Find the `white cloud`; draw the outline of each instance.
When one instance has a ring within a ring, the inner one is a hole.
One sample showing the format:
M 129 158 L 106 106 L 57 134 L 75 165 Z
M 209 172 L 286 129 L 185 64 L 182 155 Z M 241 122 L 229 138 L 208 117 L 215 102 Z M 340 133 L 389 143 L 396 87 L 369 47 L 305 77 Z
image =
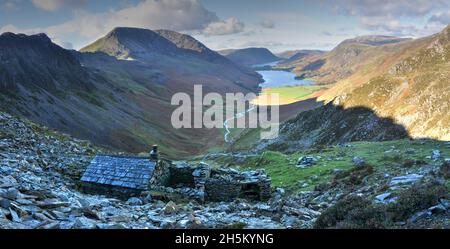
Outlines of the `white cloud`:
M 429 31 L 426 33 L 435 33 L 440 32 L 444 28 L 450 24 L 450 10 L 449 10 L 442 12 L 438 12 L 432 15 L 428 20 L 424 28 L 424 30 L 425 30 Z
M 427 0 L 355 0 L 333 0 L 331 3 L 334 10 L 341 14 L 356 16 L 375 17 L 385 16 L 396 17 L 420 17 L 434 10 L 449 6 L 448 0 L 435 0 L 431 1 Z
M 361 26 L 371 31 L 380 32 L 384 32 L 382 33 L 386 35 L 401 36 L 413 36 L 419 33 L 420 29 L 414 25 L 403 24 L 399 21 L 392 18 L 386 17 L 362 17 L 361 20 Z
M 275 23 L 274 21 L 270 19 L 268 19 L 261 21 L 259 24 L 261 27 L 269 29 L 274 29 L 275 27 Z
M 62 41 L 58 39 L 52 39 L 52 42 L 66 49 L 73 49 L 74 47 L 72 43 L 70 42 Z
M 5 26 L 0 30 L 18 33 L 19 32 L 28 34 L 45 33 L 53 40 L 71 40 L 75 39 L 88 41 L 92 41 L 104 35 L 116 27 L 133 27 L 151 29 L 167 29 L 177 31 L 193 31 L 202 33 L 210 36 L 230 34 L 240 32 L 244 29 L 244 24 L 240 22 L 235 18 L 231 18 L 224 21 L 220 20 L 215 13 L 208 10 L 202 5 L 200 0 L 143 0 L 138 3 L 121 9 L 100 13 L 92 13 L 79 9 L 74 11 L 74 18 L 67 22 L 60 24 L 47 27 L 21 30 L 11 25 Z M 75 4 L 75 1 L 61 0 L 56 1 L 45 1 L 46 3 L 53 2 L 45 7 L 49 10 L 62 5 L 51 5 L 56 2 L 67 4 Z M 79 5 L 83 1 L 77 1 Z
M 19 4 L 20 0 L 4 0 L 0 5 L 0 9 L 6 10 L 9 11 L 17 10 L 18 8 L 18 2 Z
M 152 29 L 168 29 L 177 31 L 196 30 L 201 30 L 211 23 L 219 21 L 215 13 L 209 11 L 197 0 L 144 0 L 136 5 L 118 10 L 95 14 L 83 11 L 77 11 L 74 19 L 68 22 L 46 28 L 45 31 L 55 36 L 75 34 L 86 38 L 93 39 L 103 35 L 116 27 L 134 27 Z
M 21 30 L 15 26 L 10 24 L 9 24 L 7 25 L 6 25 L 2 27 L 0 27 L 0 34 L 5 32 L 20 33 L 27 33 L 22 31 L 24 30 Z
M 450 7 L 450 2 L 446 0 L 436 0 L 432 1 L 426 0 L 398 0 L 394 1 L 388 0 L 336 0 L 332 1 L 325 1 L 325 5 L 330 5 L 334 12 L 342 15 L 353 16 L 358 18 L 362 28 L 371 31 L 389 35 L 402 36 L 422 36 L 431 34 L 442 28 L 442 26 L 429 24 L 422 26 L 420 24 L 423 18 L 441 9 Z M 429 28 L 433 26 L 433 30 Z
M 31 0 L 34 5 L 38 8 L 48 11 L 55 11 L 65 6 L 78 7 L 80 7 L 87 3 L 87 0 Z
M 430 23 L 439 23 L 444 25 L 448 25 L 450 22 L 450 11 L 445 11 L 447 12 L 439 12 L 432 15 L 428 21 Z
M 239 47 L 275 47 L 284 46 L 288 45 L 288 44 L 278 41 L 257 41 L 254 40 L 250 41 L 246 41 L 239 43 Z M 290 43 L 289 45 L 291 45 Z
M 205 36 L 224 35 L 233 34 L 241 32 L 244 30 L 245 25 L 236 18 L 232 17 L 228 19 L 227 20 L 214 22 L 209 24 L 202 32 Z

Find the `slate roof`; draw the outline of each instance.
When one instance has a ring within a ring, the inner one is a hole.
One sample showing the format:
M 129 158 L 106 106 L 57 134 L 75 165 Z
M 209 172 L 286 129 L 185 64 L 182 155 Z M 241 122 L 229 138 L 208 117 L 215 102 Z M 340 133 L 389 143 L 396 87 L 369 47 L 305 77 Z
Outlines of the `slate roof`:
M 156 162 L 145 158 L 129 157 L 111 156 L 97 155 L 91 162 L 81 179 L 81 181 L 106 185 L 122 187 L 141 190 L 147 190 L 150 178 L 151 178 L 155 168 Z

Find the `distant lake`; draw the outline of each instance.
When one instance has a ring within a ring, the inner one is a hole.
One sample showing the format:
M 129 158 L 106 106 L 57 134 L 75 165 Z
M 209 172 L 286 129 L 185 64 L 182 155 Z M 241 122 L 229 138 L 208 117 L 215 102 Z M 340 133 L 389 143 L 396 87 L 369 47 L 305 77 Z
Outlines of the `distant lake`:
M 307 85 L 312 85 L 315 83 L 312 81 L 295 79 L 296 75 L 290 72 L 279 70 L 262 70 L 256 72 L 263 76 L 264 81 L 265 82 L 259 85 L 263 88 L 269 88 L 286 86 Z

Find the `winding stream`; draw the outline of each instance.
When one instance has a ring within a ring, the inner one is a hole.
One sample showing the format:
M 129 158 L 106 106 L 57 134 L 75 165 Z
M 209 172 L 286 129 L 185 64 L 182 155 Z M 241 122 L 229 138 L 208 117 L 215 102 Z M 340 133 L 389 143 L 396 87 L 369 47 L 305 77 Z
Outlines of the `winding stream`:
M 228 124 L 230 121 L 234 121 L 234 120 L 245 116 L 245 114 L 250 112 L 254 110 L 256 108 L 254 105 L 250 105 L 252 106 L 248 109 L 246 111 L 235 114 L 233 117 L 228 119 L 223 122 L 226 131 L 224 135 L 224 138 L 225 142 L 230 143 L 230 141 L 228 137 L 231 132 Z
M 263 78 L 264 82 L 259 87 L 265 88 L 269 88 L 286 86 L 305 85 L 311 85 L 315 83 L 313 81 L 297 79 L 295 74 L 293 73 L 281 70 L 263 70 L 257 71 Z M 243 112 L 238 113 L 231 118 L 225 120 L 223 124 L 226 131 L 224 135 L 224 139 L 226 143 L 231 143 L 229 136 L 231 132 L 229 127 L 229 123 L 235 120 L 244 116 L 256 108 L 254 105 L 251 105 L 250 108 Z M 272 63 L 268 63 L 263 65 L 273 66 L 278 62 L 274 62 Z M 257 66 L 262 66 L 260 65 L 254 65 Z

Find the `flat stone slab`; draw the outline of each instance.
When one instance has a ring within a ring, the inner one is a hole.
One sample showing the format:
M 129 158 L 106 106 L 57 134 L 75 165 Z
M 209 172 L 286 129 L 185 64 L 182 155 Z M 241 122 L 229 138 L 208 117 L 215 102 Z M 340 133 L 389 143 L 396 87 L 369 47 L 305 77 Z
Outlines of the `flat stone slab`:
M 423 175 L 414 174 L 410 174 L 408 175 L 400 176 L 392 178 L 389 185 L 392 186 L 400 185 L 403 184 L 408 184 L 416 182 L 422 179 L 423 177 Z
M 375 198 L 376 200 L 377 201 L 384 204 L 388 204 L 396 201 L 399 198 L 393 197 L 392 198 L 392 194 L 389 192 L 387 192 L 376 196 Z

